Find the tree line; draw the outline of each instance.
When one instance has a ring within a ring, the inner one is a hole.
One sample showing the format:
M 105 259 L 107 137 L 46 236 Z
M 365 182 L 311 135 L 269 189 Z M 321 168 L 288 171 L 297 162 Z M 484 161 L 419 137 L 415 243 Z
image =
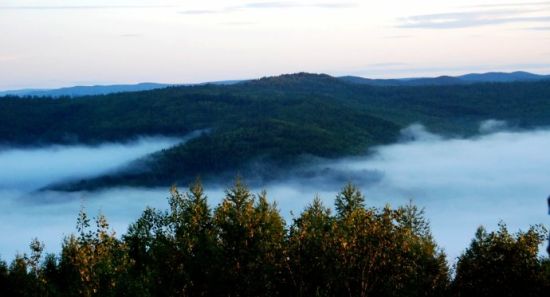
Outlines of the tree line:
M 167 211 L 147 208 L 122 236 L 115 235 L 103 214 L 91 219 L 82 208 L 77 220 L 76 233 L 64 238 L 60 254 L 44 254 L 44 246 L 37 238 L 30 243 L 30 254 L 17 255 L 10 265 L 0 260 L 0 296 L 298 296 L 544 296 L 550 290 L 550 263 L 548 258 L 539 256 L 538 249 L 548 233 L 542 226 L 534 226 L 524 232 L 510 233 L 502 223 L 497 231 L 489 232 L 480 227 L 470 245 L 459 258 L 453 267 L 449 267 L 444 253 L 434 240 L 422 209 L 412 204 L 394 208 L 388 206 L 380 208 L 366 206 L 364 195 L 352 184 L 346 185 L 336 197 L 333 211 L 316 198 L 290 222 L 286 223 L 275 204 L 269 202 L 265 191 L 254 195 L 240 179 L 226 190 L 224 200 L 212 210 L 199 180 L 183 193 L 172 186 Z

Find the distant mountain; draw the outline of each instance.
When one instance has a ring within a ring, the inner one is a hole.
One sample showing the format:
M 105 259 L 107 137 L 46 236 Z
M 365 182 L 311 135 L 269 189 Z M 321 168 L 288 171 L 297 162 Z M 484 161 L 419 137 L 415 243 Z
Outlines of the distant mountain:
M 473 73 L 464 75 L 457 77 L 464 81 L 473 82 L 504 82 L 525 81 L 529 81 L 546 79 L 550 79 L 550 75 L 541 75 L 520 71 L 510 73 L 496 72 L 490 72 L 481 74 Z
M 59 97 L 65 96 L 74 97 L 101 95 L 105 95 L 114 93 L 146 91 L 151 90 L 169 87 L 182 86 L 189 86 L 194 84 L 171 84 L 153 83 L 145 82 L 147 83 L 131 84 L 109 85 L 79 86 L 69 87 L 54 89 L 26 89 L 16 90 L 0 91 L 0 96 L 12 95 L 19 96 Z M 241 80 L 227 80 L 225 81 L 218 81 L 201 83 L 196 85 L 212 84 L 215 85 L 232 85 L 241 82 Z
M 216 81 L 201 83 L 197 85 L 201 85 L 210 84 L 217 85 L 231 85 L 239 83 L 246 81 L 247 80 L 224 80 L 222 81 Z
M 403 85 L 404 82 L 399 79 L 373 79 L 365 78 L 357 76 L 340 76 L 342 77 L 337 77 L 341 80 L 349 83 L 356 84 L 360 84 L 378 86 L 396 86 Z
M 275 87 L 280 84 L 286 87 L 292 87 L 292 81 L 299 82 L 300 87 L 304 86 L 303 81 L 310 74 L 304 73 L 298 73 L 296 74 L 270 77 L 254 80 L 232 80 L 216 81 L 193 84 L 173 84 L 149 83 L 110 85 L 78 86 L 53 89 L 27 89 L 0 91 L 0 97 L 8 95 L 18 96 L 59 97 L 65 96 L 74 97 L 113 94 L 111 93 L 134 92 L 145 91 L 169 87 L 209 85 L 226 86 L 247 82 L 251 82 L 257 86 L 268 85 Z M 325 75 L 324 79 L 338 80 L 346 83 L 375 86 L 439 86 L 497 82 L 509 82 L 532 81 L 550 79 L 550 75 L 542 75 L 521 71 L 508 73 L 500 72 L 474 73 L 458 76 L 452 76 L 426 77 L 391 79 L 373 79 L 356 76 L 344 76 L 335 78 Z M 326 84 L 327 81 L 317 81 L 317 86 L 323 88 L 334 85 Z
M 104 95 L 113 93 L 145 91 L 173 86 L 175 85 L 155 83 L 141 83 L 137 84 L 106 85 L 82 86 L 78 86 L 55 89 L 29 89 L 6 91 L 0 92 L 0 96 L 10 95 L 25 96 L 41 96 L 58 97 L 67 96 L 74 97 L 96 95 Z
M 520 71 L 508 73 L 500 72 L 474 73 L 458 76 L 442 76 L 431 78 L 415 78 L 393 79 L 372 79 L 355 76 L 343 76 L 338 78 L 349 83 L 377 86 L 424 86 L 435 85 L 439 86 L 448 85 L 458 85 L 478 83 L 505 82 L 511 82 L 532 81 L 550 79 L 550 75 L 541 75 Z

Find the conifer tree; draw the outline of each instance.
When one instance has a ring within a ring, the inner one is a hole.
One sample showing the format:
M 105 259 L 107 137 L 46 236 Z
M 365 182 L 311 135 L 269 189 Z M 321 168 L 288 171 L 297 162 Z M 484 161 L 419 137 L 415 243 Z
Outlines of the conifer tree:
M 213 266 L 216 261 L 217 253 L 215 245 L 215 237 L 211 213 L 201 182 L 198 178 L 189 188 L 187 192 L 183 195 L 178 192 L 177 188 L 172 187 L 171 191 L 172 195 L 169 202 L 171 209 L 168 218 L 169 224 L 177 251 L 181 254 L 182 267 L 184 271 L 182 277 L 181 282 L 187 282 L 186 293 L 191 296 L 202 296 L 207 295 L 212 285 L 210 282 L 214 280 L 215 272 Z
M 282 241 L 284 237 L 284 222 L 274 207 L 268 205 L 264 198 L 261 198 L 259 204 L 255 204 L 255 197 L 241 180 L 237 179 L 233 187 L 226 191 L 226 196 L 215 212 L 214 221 L 219 239 L 218 244 L 221 253 L 220 264 L 220 271 L 227 296 L 270 296 L 278 294 L 274 283 L 280 275 L 280 269 L 282 261 L 281 254 L 275 250 L 283 245 Z M 272 251 L 268 250 L 269 247 L 276 249 Z
M 354 211 L 358 209 L 363 209 L 365 206 L 365 199 L 363 195 L 360 191 L 354 184 L 348 183 L 341 191 L 336 197 L 335 204 L 337 214 L 341 217 L 348 215 Z
M 288 252 L 289 256 L 289 274 L 295 296 L 331 296 L 334 292 L 336 272 L 335 267 L 337 261 L 333 235 L 334 229 L 334 222 L 329 209 L 324 206 L 318 195 L 309 206 L 294 221 L 290 228 Z

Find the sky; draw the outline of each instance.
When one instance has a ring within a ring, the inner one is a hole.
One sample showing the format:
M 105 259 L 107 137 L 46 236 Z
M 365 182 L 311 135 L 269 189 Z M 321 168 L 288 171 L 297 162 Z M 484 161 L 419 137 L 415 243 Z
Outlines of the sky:
M 254 78 L 302 71 L 338 75 L 357 75 L 376 78 L 451 75 L 475 72 L 524 70 L 539 73 L 550 73 L 550 1 L 526 0 L 392 0 L 378 1 L 332 0 L 241 0 L 235 1 L 215 0 L 0 0 L 0 90 L 27 88 L 50 88 L 63 86 L 146 82 L 183 83 Z

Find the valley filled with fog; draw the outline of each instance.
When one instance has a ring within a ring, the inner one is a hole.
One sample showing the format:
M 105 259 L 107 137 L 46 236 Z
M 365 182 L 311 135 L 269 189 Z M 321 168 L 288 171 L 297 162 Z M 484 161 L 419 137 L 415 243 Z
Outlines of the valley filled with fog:
M 452 260 L 468 245 L 478 225 L 484 225 L 492 231 L 500 220 L 506 222 L 511 230 L 526 229 L 529 225 L 548 222 L 546 198 L 550 193 L 550 153 L 550 129 L 523 131 L 504 130 L 505 123 L 490 121 L 482 124 L 479 135 L 471 138 L 445 138 L 426 131 L 421 125 L 414 125 L 404 130 L 401 142 L 375 148 L 363 157 L 346 158 L 335 160 L 321 160 L 291 171 L 285 177 L 271 181 L 260 188 L 253 185 L 254 193 L 266 189 L 270 201 L 276 201 L 288 223 L 296 215 L 317 195 L 332 209 L 334 196 L 347 181 L 357 184 L 365 194 L 368 206 L 401 205 L 410 201 L 425 208 L 435 239 Z M 90 178 L 123 169 L 133 161 L 156 151 L 168 148 L 178 143 L 178 138 L 149 137 L 122 144 L 108 143 L 96 146 L 49 146 L 37 148 L 0 148 L 0 233 L 9 235 L 0 239 L 0 257 L 10 259 L 18 252 L 27 252 L 28 243 L 35 237 L 45 242 L 47 252 L 59 251 L 63 237 L 73 232 L 78 212 L 82 204 L 92 217 L 101 212 L 105 214 L 118 235 L 125 233 L 128 224 L 134 221 L 147 206 L 163 209 L 167 207 L 166 198 L 169 194 L 169 188 L 130 188 L 126 187 L 78 192 L 39 191 L 42 187 L 61 182 Z M 208 185 L 206 190 L 212 208 L 222 200 L 226 185 Z

